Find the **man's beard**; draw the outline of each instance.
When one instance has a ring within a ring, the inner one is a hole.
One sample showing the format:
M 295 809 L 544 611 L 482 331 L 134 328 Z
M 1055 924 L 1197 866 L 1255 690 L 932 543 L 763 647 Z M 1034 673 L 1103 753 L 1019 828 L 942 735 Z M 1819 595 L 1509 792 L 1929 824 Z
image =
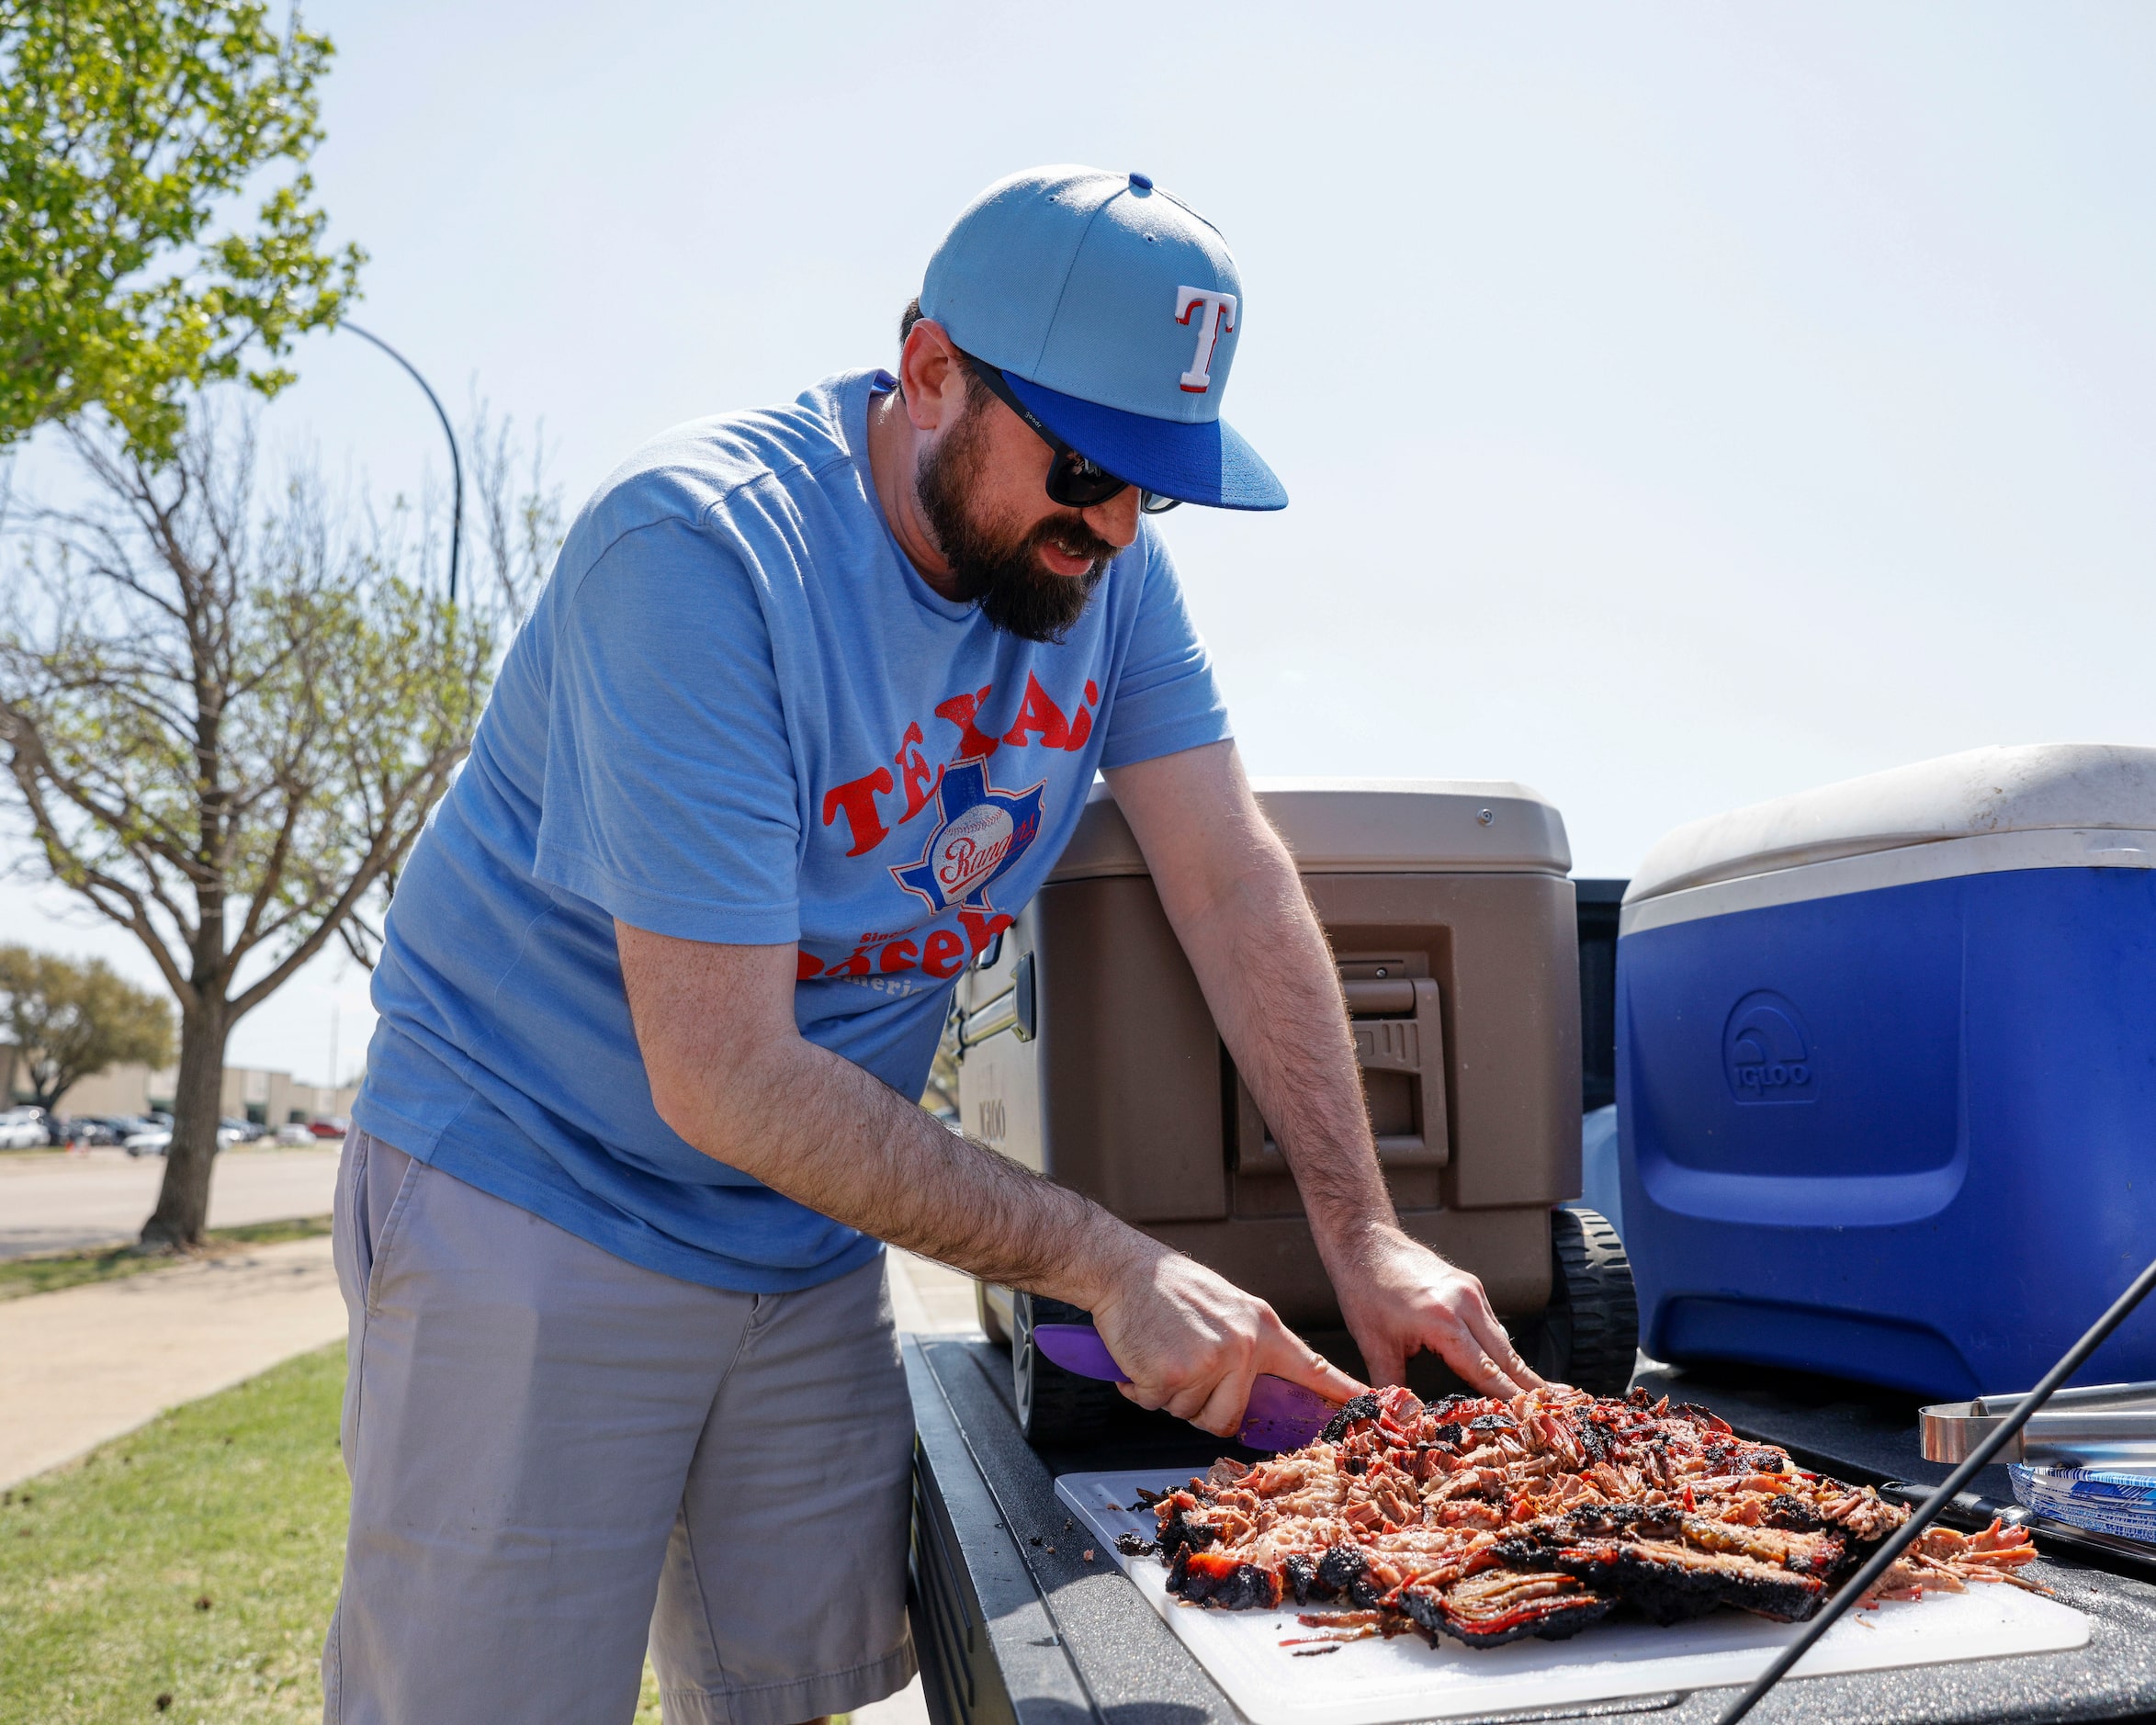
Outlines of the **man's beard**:
M 1028 640 L 1060 643 L 1080 617 L 1118 548 L 1072 516 L 1049 517 L 1016 537 L 999 534 L 973 514 L 967 502 L 985 460 L 985 393 L 969 402 L 964 420 L 921 458 L 916 479 L 916 498 L 955 581 L 957 598 L 977 602 L 981 612 L 995 627 Z M 1077 576 L 1060 576 L 1042 568 L 1038 554 L 1043 547 L 1090 559 L 1090 568 Z

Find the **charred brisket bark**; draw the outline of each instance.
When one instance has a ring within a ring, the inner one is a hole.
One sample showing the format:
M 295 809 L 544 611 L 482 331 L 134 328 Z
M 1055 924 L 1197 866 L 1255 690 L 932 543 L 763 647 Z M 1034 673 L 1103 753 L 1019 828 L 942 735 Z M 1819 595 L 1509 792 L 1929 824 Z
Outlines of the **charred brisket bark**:
M 1379 1405 L 1375 1394 L 1364 1394 L 1349 1401 L 1334 1415 L 1320 1435 L 1320 1441 L 1337 1445 L 1351 1426 L 1360 1421 L 1377 1418 Z
M 1368 1560 L 1363 1550 L 1352 1543 L 1341 1542 L 1326 1550 L 1316 1569 L 1317 1583 L 1333 1597 L 1345 1597 L 1358 1608 L 1366 1609 L 1376 1607 L 1385 1590 L 1374 1584 L 1367 1574 Z
M 1707 1553 L 1673 1541 L 1621 1539 L 1585 1541 L 1561 1549 L 1551 1561 L 1559 1573 L 1575 1578 L 1599 1594 L 1617 1595 L 1642 1610 L 1654 1622 L 1668 1625 L 1708 1614 L 1726 1604 L 1780 1621 L 1799 1621 L 1810 1617 L 1824 1595 L 1824 1584 L 1814 1576 L 1796 1574 L 1733 1552 Z
M 1269 1609 L 1281 1605 L 1283 1595 L 1281 1575 L 1219 1552 L 1192 1550 L 1186 1548 L 1178 1553 L 1168 1577 L 1168 1590 L 1194 1603 L 1229 1609 Z

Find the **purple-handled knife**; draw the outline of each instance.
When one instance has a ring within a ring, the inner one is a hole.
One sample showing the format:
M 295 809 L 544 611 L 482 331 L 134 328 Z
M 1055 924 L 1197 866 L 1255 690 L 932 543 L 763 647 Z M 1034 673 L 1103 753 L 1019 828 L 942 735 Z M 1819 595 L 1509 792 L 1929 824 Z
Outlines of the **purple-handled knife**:
M 1300 1448 L 1315 1439 L 1338 1408 L 1314 1392 L 1269 1373 L 1256 1377 L 1236 1440 L 1252 1449 L 1274 1452 Z M 1041 1324 L 1033 1325 L 1032 1336 L 1041 1354 L 1059 1367 L 1081 1376 L 1111 1381 L 1129 1381 L 1094 1327 L 1089 1325 Z

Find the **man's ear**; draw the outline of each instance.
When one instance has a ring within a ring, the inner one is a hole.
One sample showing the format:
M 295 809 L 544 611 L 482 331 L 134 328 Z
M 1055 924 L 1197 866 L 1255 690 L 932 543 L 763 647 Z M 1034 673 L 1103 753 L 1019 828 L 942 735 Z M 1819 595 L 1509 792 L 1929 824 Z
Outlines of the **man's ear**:
M 933 432 L 963 414 L 969 388 L 959 351 L 940 324 L 925 317 L 916 321 L 902 345 L 899 373 L 902 395 L 912 424 L 922 433 Z

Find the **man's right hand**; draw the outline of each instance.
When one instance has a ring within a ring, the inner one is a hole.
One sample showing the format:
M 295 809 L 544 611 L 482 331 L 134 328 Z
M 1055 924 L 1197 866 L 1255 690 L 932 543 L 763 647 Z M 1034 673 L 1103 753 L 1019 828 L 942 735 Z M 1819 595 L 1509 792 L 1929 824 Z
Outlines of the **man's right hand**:
M 1267 1302 L 1245 1292 L 1197 1262 L 1142 1236 L 1131 1236 L 1131 1249 L 1113 1266 L 1105 1291 L 1093 1295 L 1092 1318 L 1112 1356 L 1133 1381 L 1119 1386 L 1124 1395 L 1143 1407 L 1162 1409 L 1218 1437 L 1230 1438 L 1238 1430 L 1255 1377 L 1265 1373 L 1304 1386 L 1337 1404 L 1363 1392 L 1366 1387 L 1336 1368 L 1291 1333 Z

